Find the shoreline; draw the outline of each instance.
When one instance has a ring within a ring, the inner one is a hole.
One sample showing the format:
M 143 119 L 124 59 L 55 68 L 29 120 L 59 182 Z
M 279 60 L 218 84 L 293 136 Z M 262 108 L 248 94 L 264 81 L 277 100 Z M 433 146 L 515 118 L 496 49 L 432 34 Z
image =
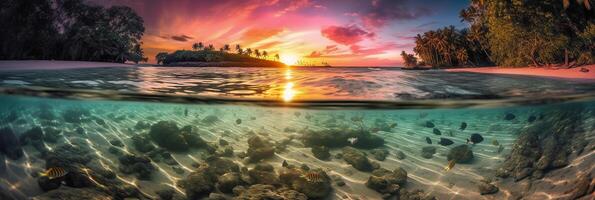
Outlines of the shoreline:
M 464 68 L 446 69 L 439 69 L 448 72 L 465 72 L 476 73 L 489 74 L 512 75 L 522 75 L 527 76 L 546 77 L 551 78 L 574 79 L 595 82 L 595 65 L 589 65 L 585 66 L 566 69 L 536 68 L 538 67 L 522 67 L 516 68 L 499 66 L 485 67 Z M 588 72 L 581 72 L 582 68 L 589 70 Z

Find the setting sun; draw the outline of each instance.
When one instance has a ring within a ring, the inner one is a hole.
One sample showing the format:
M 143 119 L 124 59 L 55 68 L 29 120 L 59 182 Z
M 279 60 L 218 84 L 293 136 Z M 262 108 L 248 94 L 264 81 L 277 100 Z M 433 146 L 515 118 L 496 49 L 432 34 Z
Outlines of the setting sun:
M 298 60 L 298 56 L 290 54 L 286 55 L 281 55 L 280 57 L 280 61 L 285 64 L 289 66 L 297 64 Z

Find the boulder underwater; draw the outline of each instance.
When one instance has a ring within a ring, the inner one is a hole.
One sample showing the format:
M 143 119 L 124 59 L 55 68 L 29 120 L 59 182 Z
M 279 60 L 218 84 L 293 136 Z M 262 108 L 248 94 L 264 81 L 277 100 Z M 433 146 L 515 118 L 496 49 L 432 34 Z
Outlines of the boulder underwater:
M 20 143 L 19 139 L 12 129 L 9 127 L 2 127 L 4 128 L 0 128 L 0 153 L 2 153 L 8 158 L 13 160 L 17 160 L 22 157 L 24 153 Z

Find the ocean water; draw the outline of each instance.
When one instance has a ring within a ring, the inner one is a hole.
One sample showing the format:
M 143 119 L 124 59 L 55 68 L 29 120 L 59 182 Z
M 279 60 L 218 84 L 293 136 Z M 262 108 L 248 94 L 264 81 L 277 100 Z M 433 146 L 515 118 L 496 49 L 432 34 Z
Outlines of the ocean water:
M 595 164 L 595 86 L 590 82 L 519 76 L 505 76 L 435 71 L 405 71 L 381 68 L 250 69 L 238 68 L 106 68 L 0 72 L 0 199 L 217 199 L 547 199 L 591 199 Z M 55 178 L 43 173 L 49 169 L 64 169 Z

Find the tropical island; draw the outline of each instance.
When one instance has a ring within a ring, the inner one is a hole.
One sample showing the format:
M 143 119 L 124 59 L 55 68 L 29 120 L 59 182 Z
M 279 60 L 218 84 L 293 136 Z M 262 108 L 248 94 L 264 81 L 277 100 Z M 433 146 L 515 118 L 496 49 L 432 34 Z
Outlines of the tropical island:
M 590 0 L 580 1 L 563 0 L 548 2 L 538 1 L 502 2 L 495 0 L 472 0 L 459 14 L 460 20 L 466 24 L 464 28 L 449 26 L 417 34 L 414 38 L 414 46 L 411 52 L 402 51 L 400 57 L 405 69 L 449 69 L 466 70 L 471 72 L 510 73 L 529 75 L 554 75 L 567 74 L 571 77 L 579 76 L 588 78 L 593 76 L 595 57 L 595 13 Z M 104 66 L 108 63 L 137 63 L 150 61 L 144 50 L 146 38 L 145 21 L 133 8 L 123 5 L 104 6 L 81 0 L 52 1 L 44 0 L 8 0 L 0 2 L 0 18 L 13 20 L 0 20 L 0 61 L 0 67 L 11 66 L 15 68 L 30 64 L 29 60 L 35 60 L 37 67 L 54 66 L 57 61 L 103 62 L 98 64 L 83 64 L 87 66 Z M 262 51 L 255 48 L 263 48 L 248 42 L 245 49 L 238 45 L 232 50 L 227 43 L 218 49 L 213 46 L 198 42 L 192 45 L 192 50 L 176 50 L 172 52 L 152 51 L 150 57 L 156 56 L 154 61 L 158 66 L 225 67 L 235 66 L 240 67 L 331 66 L 326 62 L 315 64 L 299 55 L 287 60 L 285 55 L 279 56 L 279 50 L 269 51 Z M 551 68 L 562 70 L 555 73 L 546 71 L 540 72 L 536 71 Z M 71 62 L 74 67 L 82 62 Z M 169 44 L 181 41 L 171 40 Z M 268 52 L 276 52 L 272 57 Z
M 156 57 L 157 64 L 162 64 L 162 66 L 191 67 L 283 67 L 287 64 L 280 62 L 280 55 L 278 53 L 271 57 L 266 50 L 262 51 L 258 49 L 252 50 L 251 48 L 243 49 L 239 44 L 235 46 L 236 53 L 231 53 L 230 45 L 226 44 L 217 51 L 211 43 L 207 47 L 201 42 L 197 43 L 193 43 L 192 50 L 178 50 L 172 53 L 162 52 L 157 54 Z

